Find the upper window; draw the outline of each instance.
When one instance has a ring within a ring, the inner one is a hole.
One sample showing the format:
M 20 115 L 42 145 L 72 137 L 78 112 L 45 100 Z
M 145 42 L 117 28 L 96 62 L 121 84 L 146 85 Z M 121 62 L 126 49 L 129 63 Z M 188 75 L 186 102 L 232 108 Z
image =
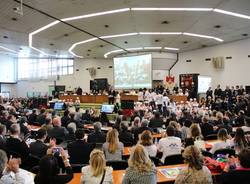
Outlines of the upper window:
M 34 59 L 28 58 L 19 58 L 18 61 L 18 78 L 19 80 L 32 79 L 48 79 L 58 75 L 66 75 L 73 74 L 74 68 L 73 70 L 74 65 L 74 61 L 73 59 L 57 58 L 59 59 L 49 58 L 38 58 Z

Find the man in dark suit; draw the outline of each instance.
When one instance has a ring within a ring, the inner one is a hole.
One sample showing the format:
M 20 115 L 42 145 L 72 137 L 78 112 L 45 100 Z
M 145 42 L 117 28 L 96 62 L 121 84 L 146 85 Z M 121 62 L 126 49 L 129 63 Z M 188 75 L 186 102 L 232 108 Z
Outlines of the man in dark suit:
M 123 143 L 125 147 L 126 146 L 130 146 L 134 144 L 133 134 L 132 133 L 128 131 L 128 123 L 125 121 L 123 121 L 120 126 L 119 139 L 119 141 Z
M 53 126 L 54 126 L 48 133 L 49 137 L 52 137 L 63 140 L 65 139 L 65 136 L 66 138 L 68 134 L 68 130 L 64 127 L 61 126 L 61 118 L 59 117 L 55 117 L 53 120 Z
M 47 131 L 43 128 L 42 128 L 37 131 L 37 139 L 36 141 L 31 143 L 30 146 L 30 150 L 31 154 L 40 158 L 41 158 L 45 155 L 46 155 L 48 147 L 44 142 L 46 140 L 47 136 Z
M 40 113 L 37 117 L 37 122 L 41 125 L 45 124 L 46 114 L 45 110 L 46 112 L 46 110 L 42 108 L 40 111 Z
M 7 129 L 6 131 L 6 126 L 2 124 L 0 124 L 0 149 L 1 149 L 5 150 L 6 142 L 6 136 L 5 138 L 6 133 Z
M 202 120 L 202 122 L 201 126 L 200 126 L 203 137 L 207 137 L 209 135 L 214 134 L 213 126 L 210 122 L 209 124 L 209 118 L 208 116 L 204 116 Z
M 163 122 L 162 118 L 160 118 L 160 114 L 157 110 L 155 113 L 154 111 L 154 117 L 150 119 L 149 125 L 148 126 L 153 129 L 162 128 Z
M 101 126 L 103 125 L 99 122 L 96 122 L 94 125 L 94 132 L 88 135 L 88 139 L 87 142 L 90 143 L 104 143 L 106 140 L 106 136 L 101 130 Z
M 145 119 L 143 121 L 142 119 L 141 126 L 142 127 L 137 128 L 134 132 L 134 140 L 136 141 L 134 141 L 136 144 L 139 139 L 139 134 L 141 134 L 144 130 L 148 130 L 152 132 L 154 131 L 152 129 L 148 127 L 149 121 Z
M 10 125 L 10 139 L 9 137 L 6 141 L 6 151 L 10 153 L 11 154 L 18 154 L 16 155 L 12 155 L 15 156 L 20 157 L 22 160 L 23 161 L 27 158 L 30 152 L 30 151 L 27 145 L 24 141 L 20 139 L 20 128 L 19 124 L 15 124 L 17 123 Z
M 36 109 L 33 109 L 31 114 L 30 114 L 28 118 L 28 122 L 31 124 L 35 124 L 37 119 L 37 115 L 36 112 L 37 114 Z
M 72 142 L 73 143 L 68 144 L 68 151 L 70 158 L 70 163 L 73 164 L 88 164 L 90 156 L 91 151 L 94 149 L 94 145 L 89 143 L 85 142 L 84 137 L 84 130 L 82 129 L 77 129 L 75 133 L 76 141 Z

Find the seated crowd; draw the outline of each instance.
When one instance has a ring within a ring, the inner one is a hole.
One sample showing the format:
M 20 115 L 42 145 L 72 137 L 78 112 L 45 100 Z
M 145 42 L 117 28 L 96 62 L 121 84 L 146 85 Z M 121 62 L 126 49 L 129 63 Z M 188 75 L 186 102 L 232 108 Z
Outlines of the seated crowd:
M 186 183 L 208 184 L 213 183 L 211 171 L 206 166 L 204 158 L 208 156 L 213 158 L 224 149 L 229 156 L 223 171 L 220 176 L 220 182 L 225 184 L 234 183 L 248 183 L 250 178 L 250 164 L 249 135 L 250 131 L 249 98 L 246 94 L 231 94 L 230 99 L 227 92 L 219 94 L 217 89 L 215 100 L 211 100 L 211 96 L 200 102 L 191 99 L 185 103 L 176 104 L 173 100 L 167 100 L 162 104 L 154 103 L 158 100 L 141 102 L 137 103 L 132 116 L 128 118 L 119 111 L 114 122 L 110 121 L 105 113 L 101 113 L 99 117 L 91 108 L 81 114 L 77 106 L 73 112 L 69 106 L 60 117 L 59 113 L 49 109 L 34 109 L 30 112 L 24 108 L 28 105 L 24 103 L 25 99 L 16 99 L 0 102 L 0 183 L 25 183 L 26 178 L 20 174 L 28 170 L 36 174 L 33 180 L 36 184 L 59 184 L 71 182 L 75 172 L 82 172 L 80 183 L 94 184 L 105 183 L 113 183 L 114 179 L 112 173 L 115 169 L 127 169 L 121 183 L 144 184 L 157 182 L 157 166 L 183 163 L 187 163 L 187 169 L 181 170 L 174 183 Z M 205 146 L 208 140 L 216 140 L 209 149 Z M 125 147 L 129 147 L 129 155 L 124 155 Z

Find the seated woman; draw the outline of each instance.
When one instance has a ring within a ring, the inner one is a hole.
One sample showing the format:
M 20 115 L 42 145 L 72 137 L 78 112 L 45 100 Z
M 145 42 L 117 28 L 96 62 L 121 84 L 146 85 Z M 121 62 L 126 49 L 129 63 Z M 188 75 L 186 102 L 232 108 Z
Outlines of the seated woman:
M 133 148 L 133 149 L 129 159 L 128 162 L 129 167 L 126 170 L 125 174 L 123 178 L 122 184 L 155 184 L 157 183 L 157 179 L 156 174 L 157 176 L 157 171 L 154 165 L 151 161 L 148 155 L 148 153 L 142 145 L 138 144 Z
M 122 155 L 124 147 L 123 143 L 119 142 L 119 137 L 118 139 L 119 134 L 117 130 L 115 129 L 110 129 L 107 134 L 106 141 L 103 145 L 103 150 L 105 154 L 106 160 L 122 160 Z
M 104 155 L 105 154 L 101 151 L 96 149 L 92 151 L 90 155 L 90 162 L 89 160 L 90 165 L 88 166 L 83 167 L 82 169 L 81 184 L 101 184 L 99 183 L 106 184 L 113 183 L 113 178 L 112 173 L 113 169 L 110 167 L 106 167 L 106 163 Z
M 194 123 L 190 126 L 190 134 L 186 140 L 185 138 L 185 147 L 189 146 L 190 145 L 195 145 L 200 149 L 205 149 L 205 142 L 202 140 L 203 138 L 201 131 L 201 130 L 198 124 Z
M 152 134 L 149 130 L 145 130 L 145 132 L 144 130 L 140 136 L 140 140 L 139 143 L 144 146 L 144 147 L 148 153 L 150 157 L 156 157 L 157 153 L 157 148 L 155 144 L 153 144 L 153 138 Z
M 210 151 L 213 155 L 215 152 L 216 151 L 220 149 L 231 148 L 230 137 L 228 134 L 226 129 L 225 128 L 221 128 L 218 132 L 217 136 L 218 140 L 219 141 L 215 143 Z
M 248 146 L 248 142 L 245 136 L 244 132 L 242 128 L 237 128 L 236 131 L 235 135 L 231 142 L 231 145 L 234 147 L 236 154 L 241 153 L 239 152 Z
M 35 184 L 65 184 L 71 181 L 73 177 L 73 172 L 71 167 L 67 158 L 68 157 L 64 150 L 62 148 L 58 148 L 56 151 L 59 149 L 60 154 L 62 158 L 65 168 L 66 174 L 59 174 L 59 166 L 57 158 L 51 154 L 56 150 L 53 151 L 53 148 L 47 150 L 48 155 L 44 156 L 40 161 L 39 166 L 39 171 L 34 180 L 35 182 Z
M 184 184 L 182 183 L 189 184 L 212 184 L 213 182 L 211 173 L 207 167 L 203 165 L 203 159 L 199 150 L 196 146 L 189 146 L 185 148 L 183 155 L 185 161 L 188 165 L 188 168 L 184 170 L 180 171 L 180 172 L 175 181 L 175 184 Z

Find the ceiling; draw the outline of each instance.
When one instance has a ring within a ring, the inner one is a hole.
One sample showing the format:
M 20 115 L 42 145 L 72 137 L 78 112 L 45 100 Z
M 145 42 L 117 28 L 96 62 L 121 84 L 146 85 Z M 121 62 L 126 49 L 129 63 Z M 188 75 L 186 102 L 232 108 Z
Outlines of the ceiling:
M 250 0 L 142 0 L 38 0 L 23 0 L 23 3 L 48 14 L 55 18 L 60 19 L 71 17 L 127 8 L 131 8 L 126 11 L 68 21 L 64 21 L 69 25 L 62 23 L 58 23 L 51 27 L 32 35 L 32 43 L 29 43 L 29 34 L 57 20 L 40 13 L 23 5 L 23 17 L 12 9 L 21 5 L 13 0 L 0 0 L 0 45 L 11 50 L 11 51 L 0 47 L 0 52 L 7 52 L 11 54 L 19 53 L 23 56 L 32 56 L 52 55 L 80 56 L 86 58 L 103 58 L 106 53 L 118 50 L 122 51 L 111 53 L 106 57 L 113 57 L 118 54 L 126 52 L 122 49 L 128 50 L 132 48 L 141 48 L 142 51 L 156 51 L 181 52 L 243 39 L 249 38 L 250 34 L 250 19 L 227 15 L 213 11 L 134 11 L 132 8 L 152 7 L 157 8 L 208 8 L 224 10 L 250 16 Z M 113 38 L 96 39 L 96 40 L 74 46 L 75 43 L 102 36 L 122 34 L 128 33 L 135 33 L 131 35 Z M 223 42 L 210 38 L 204 38 L 182 34 L 185 33 L 190 33 L 220 38 Z M 155 34 L 160 32 L 174 32 L 179 34 L 169 35 Z M 165 47 L 178 48 L 178 51 L 168 50 L 162 49 Z M 143 47 L 162 47 L 158 49 L 147 49 Z M 137 34 L 142 32 L 149 32 L 152 34 Z M 214 28 L 217 24 L 221 28 Z M 32 44 L 33 49 L 28 46 Z M 91 35 L 84 33 L 89 32 Z M 165 21 L 165 25 L 161 23 Z

